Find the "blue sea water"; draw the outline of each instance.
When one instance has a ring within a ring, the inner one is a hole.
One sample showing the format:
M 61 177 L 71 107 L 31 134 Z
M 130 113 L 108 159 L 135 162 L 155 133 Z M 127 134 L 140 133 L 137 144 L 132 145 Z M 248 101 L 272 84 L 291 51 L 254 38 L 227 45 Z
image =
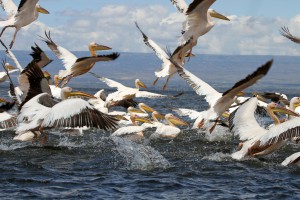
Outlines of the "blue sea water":
M 39 143 L 25 143 L 13 141 L 14 130 L 4 131 L 0 134 L 0 199 L 7 199 L 146 199 L 275 199 L 300 199 L 299 181 L 300 173 L 299 167 L 282 167 L 280 164 L 286 157 L 299 150 L 299 146 L 291 142 L 277 152 L 262 159 L 251 158 L 240 161 L 231 159 L 230 154 L 235 151 L 238 141 L 228 133 L 212 140 L 214 136 L 208 137 L 201 132 L 184 127 L 182 133 L 175 140 L 147 140 L 141 144 L 120 138 L 110 137 L 110 133 L 99 130 L 88 130 L 81 136 L 72 136 L 61 130 L 49 130 L 49 140 L 44 146 Z M 245 91 L 249 94 L 254 91 L 282 92 L 291 97 L 300 95 L 299 79 L 300 65 L 300 57 L 270 56 L 236 56 L 198 55 L 186 64 L 186 68 L 213 86 L 220 92 L 225 91 L 238 81 L 270 59 L 274 59 L 274 64 L 268 75 L 252 87 Z M 204 99 L 193 92 L 185 81 L 181 80 L 177 75 L 170 80 L 168 90 L 163 93 L 162 89 L 165 79 L 160 80 L 156 86 L 150 85 L 155 78 L 154 71 L 161 67 L 160 61 L 152 54 L 128 53 L 121 53 L 120 58 L 113 62 L 99 63 L 91 70 L 95 73 L 121 82 L 125 85 L 134 87 L 134 81 L 137 77 L 149 86 L 149 90 L 159 93 L 174 94 L 184 91 L 183 95 L 177 98 L 155 100 L 143 99 L 137 99 L 138 102 L 144 102 L 163 113 L 171 112 L 171 108 L 185 107 L 201 111 L 207 108 L 207 104 Z M 71 80 L 70 86 L 92 93 L 104 88 L 108 92 L 113 91 L 89 74 Z M 44 69 L 53 74 L 62 69 L 60 61 L 56 60 L 51 52 L 46 53 L 55 60 Z M 29 52 L 19 52 L 14 52 L 24 67 L 30 61 Z M 7 97 L 8 83 L 1 83 L 0 88 L 1 97 Z M 88 52 L 75 52 L 79 56 L 85 56 Z M 145 131 L 146 139 L 154 130 Z M 183 118 L 191 124 L 193 120 Z M 13 75 L 15 82 L 17 75 Z

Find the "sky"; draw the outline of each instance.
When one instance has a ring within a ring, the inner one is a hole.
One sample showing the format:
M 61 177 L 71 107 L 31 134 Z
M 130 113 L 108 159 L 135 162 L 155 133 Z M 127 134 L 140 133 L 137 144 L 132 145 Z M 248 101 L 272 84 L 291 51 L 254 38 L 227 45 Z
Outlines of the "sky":
M 35 42 L 39 44 L 45 49 L 47 48 L 39 38 L 38 36 L 43 36 L 45 31 L 51 31 L 51 35 L 54 42 L 72 51 L 86 51 L 89 43 L 94 41 L 98 43 L 112 47 L 115 51 L 126 52 L 153 52 L 143 42 L 142 36 L 135 26 L 133 21 L 136 21 L 147 36 L 156 42 L 163 48 L 169 47 L 174 50 L 178 44 L 184 15 L 178 13 L 176 8 L 168 0 L 75 0 L 42 0 L 38 3 L 51 13 L 48 15 L 40 14 L 37 21 L 19 31 L 13 50 L 30 50 L 30 46 Z M 199 38 L 197 47 L 193 48 L 193 53 L 208 54 L 253 55 L 294 55 L 296 56 L 300 54 L 300 45 L 295 44 L 280 35 L 279 30 L 281 26 L 288 26 L 291 32 L 295 35 L 300 35 L 300 1 L 292 0 L 279 1 L 271 0 L 218 0 L 210 7 L 232 19 L 229 22 L 215 19 L 216 23 L 212 30 L 203 37 Z M 4 33 L 2 38 L 8 45 L 12 37 L 13 28 Z M 6 17 L 4 11 L 0 11 L 2 20 Z M 13 1 L 18 4 L 18 0 Z

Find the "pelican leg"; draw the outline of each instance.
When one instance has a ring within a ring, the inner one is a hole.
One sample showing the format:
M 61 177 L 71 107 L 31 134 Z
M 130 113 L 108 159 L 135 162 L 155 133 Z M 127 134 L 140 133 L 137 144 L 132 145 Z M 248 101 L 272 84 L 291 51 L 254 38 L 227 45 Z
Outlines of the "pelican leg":
M 174 75 L 172 74 L 170 74 L 167 79 L 166 82 L 163 87 L 163 91 L 165 91 L 170 78 Z
M 198 124 L 197 126 L 199 129 L 203 127 L 204 123 L 204 119 L 202 119 Z
M 220 117 L 218 117 L 215 121 L 214 125 L 209 129 L 210 134 L 213 132 L 217 124 Z
M 41 134 L 42 135 L 43 135 L 41 138 L 41 144 L 43 144 L 43 145 L 47 142 L 48 138 L 48 134 L 43 132 L 42 126 L 41 128 L 40 126 L 39 130 Z
M 9 27 L 16 27 L 13 25 L 8 25 L 10 26 L 5 26 L 2 30 L 0 34 L 0 39 L 5 30 Z
M 38 134 L 34 131 L 31 132 L 35 135 L 34 136 L 32 140 L 32 143 L 36 143 L 38 138 Z
M 152 84 L 154 86 L 157 82 L 159 79 L 159 77 L 157 77 Z

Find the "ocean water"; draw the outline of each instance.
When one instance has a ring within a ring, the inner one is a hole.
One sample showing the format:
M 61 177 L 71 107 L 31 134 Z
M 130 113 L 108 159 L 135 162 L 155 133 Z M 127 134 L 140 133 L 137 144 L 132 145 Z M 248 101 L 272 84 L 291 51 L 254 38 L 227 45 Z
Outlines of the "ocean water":
M 291 142 L 275 153 L 260 159 L 254 158 L 248 158 L 242 161 L 233 160 L 229 155 L 234 152 L 239 141 L 235 138 L 225 129 L 221 129 L 208 136 L 199 131 L 184 127 L 181 134 L 173 140 L 149 139 L 154 130 L 145 131 L 146 140 L 141 143 L 137 143 L 121 138 L 109 136 L 112 133 L 94 129 L 86 131 L 80 136 L 75 136 L 61 130 L 48 130 L 49 138 L 46 144 L 13 141 L 14 130 L 1 131 L 0 138 L 0 199 L 107 199 L 205 199 L 209 198 L 218 199 L 296 199 L 300 197 L 300 171 L 298 167 L 284 167 L 279 164 L 287 157 L 293 153 L 299 151 L 299 146 Z M 246 90 L 247 95 L 254 91 L 282 92 L 291 97 L 300 95 L 299 79 L 300 65 L 300 58 L 296 57 L 270 56 L 232 56 L 200 55 L 191 59 L 186 68 L 222 92 L 270 59 L 274 59 L 274 64 L 268 75 L 252 87 Z M 99 63 L 91 70 L 102 76 L 116 80 L 133 87 L 135 78 L 139 78 L 149 86 L 149 90 L 157 93 L 174 94 L 184 91 L 183 95 L 177 98 L 155 100 L 143 99 L 137 99 L 138 102 L 144 102 L 162 113 L 172 112 L 172 108 L 189 108 L 201 111 L 207 108 L 207 104 L 203 98 L 195 94 L 183 80 L 176 76 L 170 80 L 168 90 L 164 92 L 161 90 L 165 80 L 161 79 L 155 87 L 150 85 L 155 78 L 153 72 L 161 66 L 160 61 L 152 54 L 122 53 L 120 58 L 113 62 Z M 74 78 L 70 83 L 72 87 L 94 93 L 103 88 L 108 92 L 113 91 L 90 75 Z M 44 69 L 54 74 L 63 67 L 56 59 Z M 15 52 L 23 67 L 30 59 L 29 52 Z M 1 83 L 0 88 L 1 97 L 7 98 L 8 83 Z M 77 56 L 84 56 L 88 52 L 76 52 Z M 186 118 L 182 118 L 192 125 L 193 121 Z M 55 58 L 51 52 L 47 52 L 50 57 Z M 12 76 L 16 83 L 16 75 Z M 271 121 L 266 118 L 266 122 Z

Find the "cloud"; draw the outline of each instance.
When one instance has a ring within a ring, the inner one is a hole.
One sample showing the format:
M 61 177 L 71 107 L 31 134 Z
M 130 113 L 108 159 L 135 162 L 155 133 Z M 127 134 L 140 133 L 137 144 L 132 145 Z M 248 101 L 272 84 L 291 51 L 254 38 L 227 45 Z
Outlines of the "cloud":
M 137 21 L 144 32 L 162 47 L 168 46 L 172 49 L 175 49 L 178 43 L 184 16 L 176 11 L 176 9 L 157 5 L 153 5 L 145 7 L 131 7 L 123 5 L 110 5 L 92 10 L 67 10 L 63 12 L 56 13 L 57 17 L 65 18 L 64 23 L 51 27 L 47 27 L 46 24 L 38 21 L 27 27 L 19 31 L 14 49 L 28 50 L 30 45 L 39 40 L 37 35 L 43 35 L 44 30 L 51 30 L 52 39 L 58 44 L 73 51 L 82 51 L 87 50 L 87 44 L 93 41 L 106 45 L 111 46 L 114 50 L 124 52 L 153 52 L 143 42 L 142 36 L 135 26 L 133 21 Z M 288 26 L 293 34 L 300 36 L 300 14 L 288 20 L 283 19 L 279 17 L 275 18 L 256 17 L 246 16 L 230 16 L 231 22 L 226 21 L 216 20 L 216 25 L 210 32 L 198 40 L 198 45 L 193 50 L 194 53 L 208 54 L 233 54 L 286 55 L 299 55 L 300 51 L 300 47 L 280 35 L 279 30 L 281 26 Z M 9 43 L 13 33 L 13 29 L 4 33 L 4 42 Z

